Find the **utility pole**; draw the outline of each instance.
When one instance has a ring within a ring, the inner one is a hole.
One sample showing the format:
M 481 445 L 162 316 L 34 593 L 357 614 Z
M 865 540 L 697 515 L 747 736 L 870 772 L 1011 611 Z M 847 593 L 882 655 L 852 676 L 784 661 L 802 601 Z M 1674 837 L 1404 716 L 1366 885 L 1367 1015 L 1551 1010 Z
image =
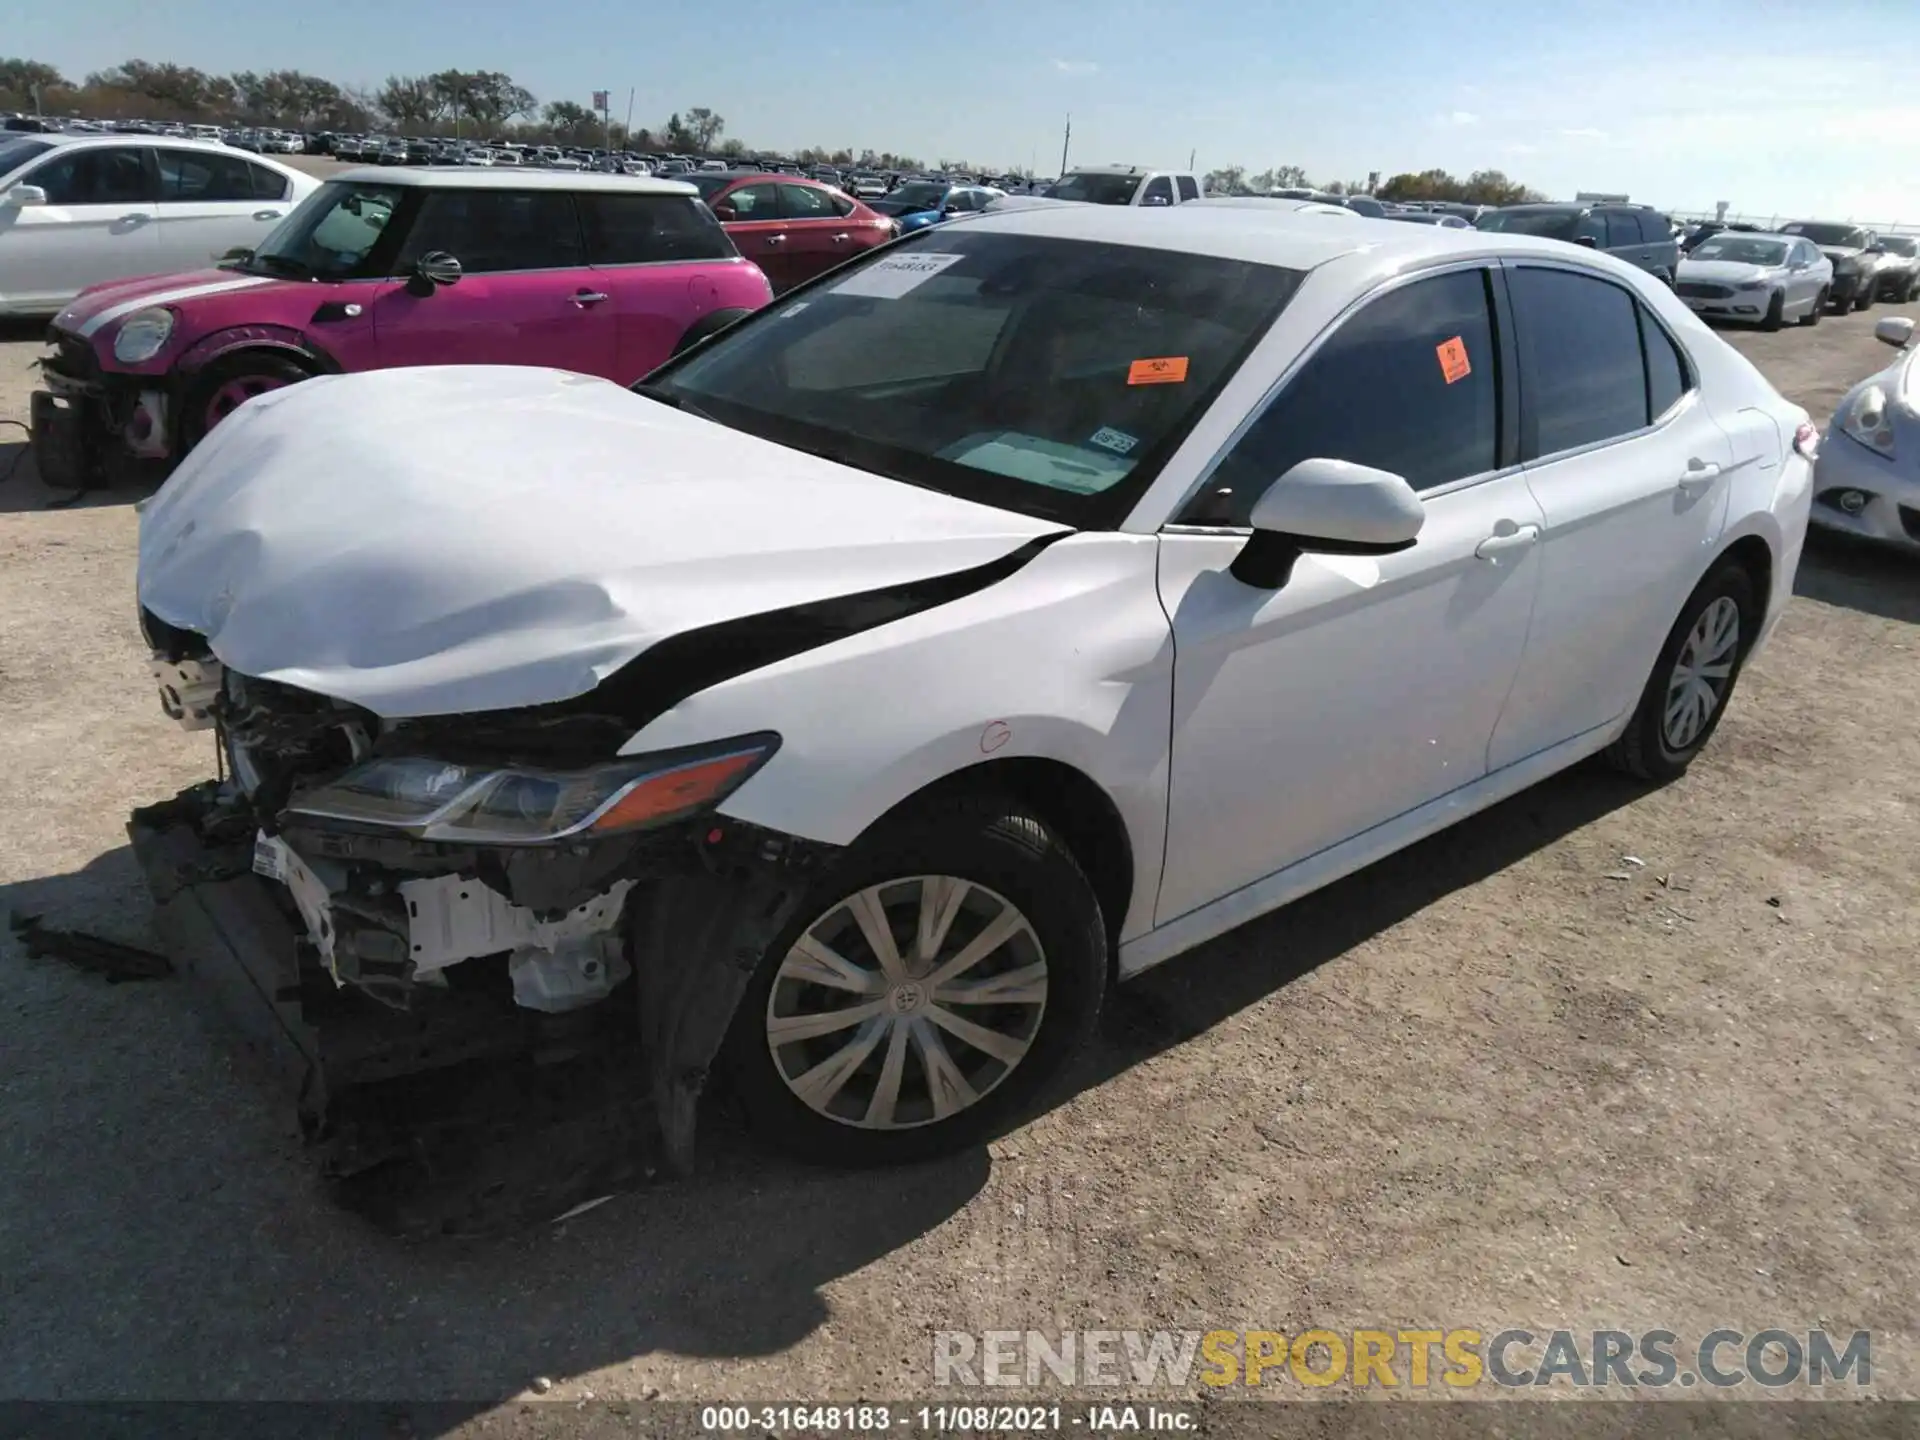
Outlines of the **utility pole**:
M 1197 156 L 1197 148 L 1190 151 L 1188 170 L 1191 172 L 1194 167 L 1195 159 Z
M 1066 175 L 1071 134 L 1071 116 L 1069 112 L 1066 118 L 1065 133 L 1063 139 L 1062 159 L 1060 166 L 1060 174 L 1062 178 Z
M 623 126 L 624 133 L 623 140 L 623 145 L 630 148 L 632 143 L 631 118 L 635 94 L 635 89 L 630 86 L 629 101 Z

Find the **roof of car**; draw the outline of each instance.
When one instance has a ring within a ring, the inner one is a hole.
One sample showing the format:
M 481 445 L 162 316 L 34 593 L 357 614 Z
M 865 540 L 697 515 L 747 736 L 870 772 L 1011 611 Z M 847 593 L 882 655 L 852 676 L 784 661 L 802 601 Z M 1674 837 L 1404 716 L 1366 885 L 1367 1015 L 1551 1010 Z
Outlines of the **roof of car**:
M 688 183 L 645 176 L 579 171 L 452 166 L 440 167 L 405 166 L 401 167 L 361 167 L 328 177 L 335 180 L 429 188 L 470 189 L 545 189 L 568 190 L 592 189 L 634 193 L 698 195 L 696 188 Z
M 1359 252 L 1371 252 L 1385 261 L 1409 263 L 1477 254 L 1537 254 L 1567 260 L 1571 248 L 1555 240 L 1472 229 L 1406 224 L 1354 214 L 1350 223 L 1329 224 L 1325 216 L 1289 208 L 1282 202 L 1267 208 L 1192 202 L 1164 209 L 1063 203 L 1021 204 L 1014 198 L 967 221 L 969 227 L 1040 236 L 1171 250 L 1304 270 Z
M 195 150 L 224 154 L 243 154 L 251 158 L 261 158 L 220 142 L 201 139 L 188 135 L 123 132 L 92 133 L 40 132 L 5 132 L 17 138 L 28 138 L 58 146 L 85 147 L 107 145 L 144 145 L 163 144 L 169 148 Z

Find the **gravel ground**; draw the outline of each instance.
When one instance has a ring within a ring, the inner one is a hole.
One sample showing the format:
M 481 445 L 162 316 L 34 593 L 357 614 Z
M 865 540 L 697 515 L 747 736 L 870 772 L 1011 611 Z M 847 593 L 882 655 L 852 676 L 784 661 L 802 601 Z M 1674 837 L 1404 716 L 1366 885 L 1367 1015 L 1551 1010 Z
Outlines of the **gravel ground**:
M 1664 1327 L 1694 1338 L 1715 1327 L 1872 1329 L 1877 1393 L 1920 1396 L 1914 1075 L 1920 1071 L 1920 1007 L 1912 977 L 1920 861 L 1919 566 L 1819 545 L 1770 652 L 1750 671 L 1712 748 L 1684 782 L 1652 794 L 1590 769 L 1564 776 L 1149 976 L 1117 998 L 1107 1036 L 1068 1100 L 987 1150 L 905 1173 L 818 1174 L 767 1159 L 722 1123 L 709 1132 L 702 1174 L 506 1244 L 404 1248 L 323 1203 L 286 1118 L 171 983 L 110 987 L 0 940 L 0 1398 L 450 1398 L 485 1408 L 551 1376 L 553 1397 L 927 1396 L 931 1331 L 1071 1327 Z M 121 833 L 125 814 L 210 772 L 210 741 L 176 732 L 159 714 L 132 622 L 133 495 L 52 511 L 27 462 L 0 494 L 0 869 L 0 907 L 148 944 L 148 903 Z M 1845 385 L 1886 362 L 1869 329 L 1885 308 L 1803 330 L 1730 337 L 1824 425 Z M 0 342 L 0 416 L 25 419 L 36 344 L 18 327 Z M 0 474 L 19 450 L 0 433 Z

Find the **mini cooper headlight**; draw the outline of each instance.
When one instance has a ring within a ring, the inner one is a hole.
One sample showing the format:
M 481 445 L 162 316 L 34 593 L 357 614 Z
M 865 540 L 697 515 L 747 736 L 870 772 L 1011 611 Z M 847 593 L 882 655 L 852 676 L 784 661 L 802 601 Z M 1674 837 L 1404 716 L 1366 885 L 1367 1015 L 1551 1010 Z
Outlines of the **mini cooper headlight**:
M 287 808 L 291 814 L 403 830 L 423 840 L 498 845 L 536 844 L 664 825 L 715 807 L 737 789 L 777 751 L 780 737 L 766 732 L 695 749 L 638 756 L 571 771 L 455 764 L 423 757 L 391 757 L 366 762 L 320 788 L 294 796 Z
M 1846 409 L 1842 424 L 1843 431 L 1852 438 L 1890 459 L 1894 457 L 1895 440 L 1889 409 L 1889 397 L 1881 386 L 1874 384 L 1863 387 Z
M 136 311 L 123 322 L 114 340 L 113 351 L 115 358 L 123 363 L 136 364 L 150 360 L 160 352 L 170 337 L 175 324 L 174 313 L 160 306 Z

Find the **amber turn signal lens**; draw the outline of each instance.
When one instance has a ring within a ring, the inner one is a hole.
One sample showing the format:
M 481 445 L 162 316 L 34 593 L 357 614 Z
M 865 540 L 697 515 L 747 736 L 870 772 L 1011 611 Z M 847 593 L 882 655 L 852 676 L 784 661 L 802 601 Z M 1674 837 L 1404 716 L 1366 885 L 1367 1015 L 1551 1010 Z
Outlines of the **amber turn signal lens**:
M 763 760 L 766 751 L 757 750 L 740 752 L 666 771 L 640 780 L 593 822 L 591 829 L 597 833 L 657 823 L 716 802 L 742 775 Z

